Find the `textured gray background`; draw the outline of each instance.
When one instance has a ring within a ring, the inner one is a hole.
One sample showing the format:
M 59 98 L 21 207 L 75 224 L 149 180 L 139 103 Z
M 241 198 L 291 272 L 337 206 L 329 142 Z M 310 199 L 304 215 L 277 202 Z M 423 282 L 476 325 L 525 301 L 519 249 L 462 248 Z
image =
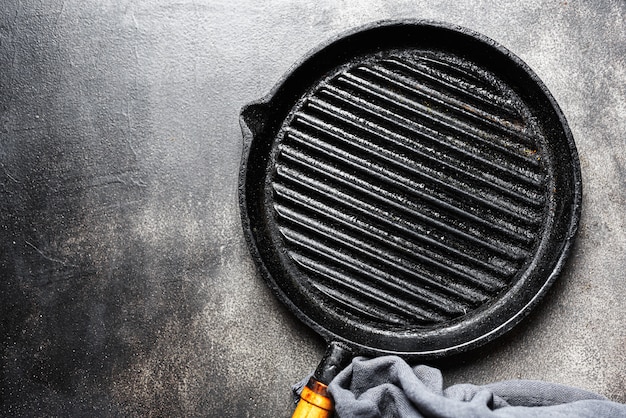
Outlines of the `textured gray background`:
M 626 402 L 626 285 L 623 277 L 626 264 L 626 3 L 622 1 L 518 1 L 509 3 L 481 1 L 272 1 L 32 1 L 2 0 L 0 7 L 0 362 L 0 415 L 146 415 L 287 416 L 291 411 L 289 385 L 316 366 L 325 345 L 276 302 L 257 274 L 243 241 L 235 192 L 242 141 L 237 114 L 243 105 L 266 94 L 282 75 L 310 49 L 345 30 L 375 20 L 391 18 L 427 18 L 463 25 L 493 38 L 523 59 L 548 86 L 568 119 L 579 150 L 584 184 L 581 230 L 565 273 L 535 313 L 511 334 L 462 362 L 443 364 L 447 384 L 520 378 L 543 379 L 597 391 L 616 401 Z

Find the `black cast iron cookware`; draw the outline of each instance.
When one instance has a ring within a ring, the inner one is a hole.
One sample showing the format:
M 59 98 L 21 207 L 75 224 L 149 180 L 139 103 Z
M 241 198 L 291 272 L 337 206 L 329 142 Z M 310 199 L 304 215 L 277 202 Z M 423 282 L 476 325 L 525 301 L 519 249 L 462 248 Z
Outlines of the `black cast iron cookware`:
M 424 360 L 462 352 L 490 341 L 515 326 L 546 293 L 562 268 L 577 229 L 581 202 L 581 176 L 575 144 L 562 112 L 542 82 L 518 57 L 488 38 L 464 28 L 434 22 L 404 21 L 377 23 L 346 34 L 316 50 L 293 68 L 266 98 L 245 107 L 240 115 L 245 138 L 239 192 L 244 234 L 255 262 L 273 292 L 299 319 L 328 341 L 339 341 L 355 353 L 370 355 L 396 354 L 412 360 Z

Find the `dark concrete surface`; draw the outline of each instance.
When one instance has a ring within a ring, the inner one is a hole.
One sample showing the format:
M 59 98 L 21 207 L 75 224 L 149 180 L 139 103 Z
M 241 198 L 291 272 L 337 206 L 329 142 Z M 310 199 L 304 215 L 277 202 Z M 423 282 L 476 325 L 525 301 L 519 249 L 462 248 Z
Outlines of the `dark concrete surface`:
M 547 85 L 567 116 L 579 150 L 584 183 L 584 200 L 580 234 L 565 272 L 540 307 L 518 329 L 480 352 L 462 360 L 442 364 L 447 384 L 522 378 L 549 380 L 592 390 L 626 403 L 626 215 L 626 3 L 621 0 L 588 2 L 545 0 L 502 3 L 483 1 L 318 1 L 314 2 L 69 0 L 33 1 L 3 0 L 0 6 L 0 362 L 0 415 L 117 416 L 287 416 L 291 411 L 289 385 L 316 366 L 325 344 L 301 325 L 273 297 L 256 272 L 242 236 L 236 194 L 238 168 L 242 144 L 238 115 L 241 106 L 266 94 L 286 70 L 312 48 L 347 29 L 376 20 L 391 18 L 426 18 L 460 24 L 491 37 L 521 57 Z

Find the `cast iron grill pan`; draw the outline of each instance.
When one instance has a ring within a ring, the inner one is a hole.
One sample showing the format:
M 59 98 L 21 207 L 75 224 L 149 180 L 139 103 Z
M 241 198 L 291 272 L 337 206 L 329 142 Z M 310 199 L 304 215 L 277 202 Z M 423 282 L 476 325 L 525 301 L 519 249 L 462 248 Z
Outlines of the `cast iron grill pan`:
M 522 61 L 492 41 L 468 30 L 434 23 L 402 22 L 375 25 L 342 37 L 312 54 L 288 74 L 269 97 L 244 109 L 242 119 L 246 140 L 240 180 L 240 198 L 244 230 L 253 256 L 273 291 L 299 318 L 329 341 L 341 341 L 359 353 L 376 355 L 387 353 L 423 359 L 455 353 L 483 344 L 513 327 L 546 291 L 561 268 L 578 224 L 581 195 L 580 171 L 573 139 L 563 116 L 547 89 Z

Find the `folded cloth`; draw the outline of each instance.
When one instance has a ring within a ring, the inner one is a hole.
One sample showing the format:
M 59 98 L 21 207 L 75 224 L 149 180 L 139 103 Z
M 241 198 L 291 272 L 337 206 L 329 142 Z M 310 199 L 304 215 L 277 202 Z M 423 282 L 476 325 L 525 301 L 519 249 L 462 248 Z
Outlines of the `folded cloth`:
M 438 369 L 422 365 L 413 368 L 397 356 L 386 356 L 372 359 L 358 357 L 331 382 L 328 389 L 335 402 L 335 412 L 337 417 L 403 417 L 455 418 L 464 417 L 626 417 L 626 405 L 610 401 L 603 396 L 572 387 L 539 381 L 521 380 L 504 381 L 481 386 L 469 384 L 457 384 L 444 390 L 442 375 Z M 296 383 L 294 391 L 303 386 Z

